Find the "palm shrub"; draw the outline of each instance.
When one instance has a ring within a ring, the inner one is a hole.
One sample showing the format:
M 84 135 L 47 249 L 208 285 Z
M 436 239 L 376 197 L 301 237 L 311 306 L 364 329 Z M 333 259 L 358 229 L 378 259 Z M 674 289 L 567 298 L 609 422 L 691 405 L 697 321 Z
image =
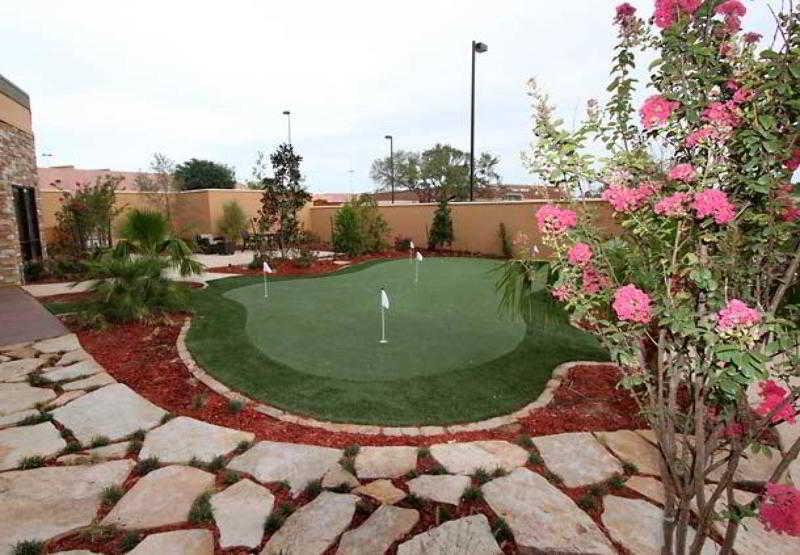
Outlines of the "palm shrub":
M 107 323 L 121 323 L 139 320 L 148 320 L 162 315 L 167 312 L 185 309 L 188 305 L 189 291 L 186 285 L 169 280 L 161 275 L 170 264 L 167 259 L 160 257 L 119 258 L 112 256 L 106 256 L 97 261 L 89 263 L 93 275 L 102 276 L 94 282 L 90 289 L 91 299 L 81 307 L 80 316 L 85 323 L 93 325 L 103 325 Z
M 451 245 L 454 239 L 453 226 L 449 204 L 448 200 L 441 200 L 434 214 L 433 221 L 429 233 L 428 242 L 429 248 L 434 250 L 445 245 Z
M 173 267 L 183 276 L 199 273 L 204 269 L 200 263 L 191 258 L 192 251 L 187 243 L 172 233 L 165 217 L 159 212 L 135 209 L 130 212 L 120 228 L 119 233 L 120 238 L 113 251 L 114 257 L 120 259 L 129 259 L 133 256 L 164 259 L 167 263 L 165 267 Z

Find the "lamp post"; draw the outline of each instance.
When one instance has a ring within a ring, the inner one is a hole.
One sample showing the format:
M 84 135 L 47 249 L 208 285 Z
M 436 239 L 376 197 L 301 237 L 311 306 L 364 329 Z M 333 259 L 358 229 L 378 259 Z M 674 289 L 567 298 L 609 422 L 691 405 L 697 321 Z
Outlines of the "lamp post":
M 287 117 L 288 135 L 288 143 L 291 147 L 292 142 L 291 139 L 291 112 L 288 110 L 284 110 L 283 113 Z
M 391 183 L 391 203 L 394 204 L 395 200 L 395 176 L 393 154 L 393 135 L 386 135 L 385 139 L 389 140 L 390 148 L 390 161 Z
M 487 51 L 488 47 L 485 43 L 473 41 L 471 47 L 471 111 L 470 134 L 470 201 L 474 201 L 474 150 L 475 128 L 475 62 L 477 53 L 483 53 Z

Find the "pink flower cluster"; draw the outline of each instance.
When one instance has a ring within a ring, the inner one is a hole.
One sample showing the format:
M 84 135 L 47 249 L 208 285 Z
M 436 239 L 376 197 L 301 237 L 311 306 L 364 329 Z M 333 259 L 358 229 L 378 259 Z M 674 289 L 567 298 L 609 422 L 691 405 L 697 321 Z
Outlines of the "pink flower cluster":
M 636 8 L 626 2 L 621 4 L 616 7 L 616 13 L 615 22 L 619 23 L 623 23 L 635 14 Z
M 728 199 L 727 194 L 722 191 L 714 189 L 707 189 L 699 193 L 695 194 L 691 207 L 695 210 L 697 219 L 703 219 L 707 217 L 712 216 L 715 222 L 720 225 L 732 222 L 736 215 L 735 206 Z
M 562 284 L 552 288 L 551 293 L 552 296 L 559 301 L 564 302 L 568 301 L 574 294 L 572 287 L 567 284 Z
M 640 186 L 633 188 L 627 187 L 620 185 L 610 185 L 602 194 L 602 198 L 611 204 L 616 212 L 627 213 L 639 208 L 652 196 L 660 190 L 660 185 L 652 181 L 643 181 Z
M 800 149 L 795 149 L 792 153 L 790 158 L 784 162 L 784 166 L 789 170 L 793 172 L 800 166 Z
M 712 127 L 707 125 L 690 133 L 684 140 L 684 145 L 688 148 L 693 148 L 706 141 L 717 140 L 720 136 L 718 131 Z
M 646 324 L 652 319 L 651 308 L 651 300 L 648 295 L 633 285 L 629 284 L 618 289 L 615 293 L 612 307 L 620 320 Z
M 784 222 L 792 222 L 800 220 L 800 207 L 795 200 L 792 195 L 794 188 L 790 183 L 787 183 L 778 188 L 777 199 L 781 203 L 782 209 L 780 216 Z
M 759 510 L 759 519 L 764 525 L 766 529 L 778 533 L 784 533 L 790 536 L 800 536 L 800 490 L 788 485 L 768 483 L 766 489 L 765 495 Z
M 687 193 L 677 192 L 667 197 L 663 198 L 656 203 L 654 207 L 654 212 L 659 215 L 669 217 L 678 217 L 686 215 L 687 211 L 686 205 L 691 199 L 691 195 Z
M 736 112 L 737 105 L 733 102 L 713 102 L 705 109 L 702 115 L 704 120 L 723 128 L 737 128 L 741 123 L 741 119 Z
M 739 31 L 741 28 L 741 19 L 746 13 L 746 7 L 738 0 L 727 0 L 716 7 L 715 12 L 724 16 L 726 26 L 729 32 L 733 33 Z
M 762 399 L 759 405 L 755 408 L 755 412 L 761 416 L 765 416 L 775 411 L 770 420 L 771 422 L 775 424 L 785 421 L 794 424 L 796 421 L 796 412 L 795 408 L 791 402 L 791 396 L 790 392 L 779 385 L 773 380 L 767 380 L 759 384 L 759 395 Z
M 692 14 L 699 8 L 704 0 L 656 0 L 655 5 L 654 21 L 658 27 L 663 29 L 669 27 L 674 24 L 678 17 L 681 13 Z
M 758 310 L 748 307 L 745 303 L 738 299 L 731 299 L 724 308 L 717 313 L 717 330 L 721 332 L 729 332 L 738 328 L 753 326 L 761 321 L 761 314 Z
M 682 163 L 673 167 L 669 172 L 668 177 L 673 180 L 688 183 L 694 182 L 697 178 L 697 173 L 695 169 L 691 164 L 686 163 Z
M 749 44 L 753 44 L 758 43 L 762 38 L 762 34 L 755 32 L 749 32 L 744 34 L 744 39 L 745 43 Z
M 599 271 L 591 265 L 587 265 L 584 269 L 582 275 L 582 290 L 588 294 L 595 294 L 610 286 L 610 281 L 607 275 Z
M 568 251 L 568 260 L 570 264 L 577 266 L 585 266 L 591 259 L 593 255 L 591 247 L 587 244 L 582 242 L 578 242 Z
M 646 100 L 640 110 L 641 122 L 646 129 L 666 123 L 674 111 L 680 104 L 675 101 L 670 101 L 660 95 L 653 95 Z
M 540 208 L 536 214 L 537 223 L 539 230 L 543 233 L 548 234 L 559 235 L 576 226 L 577 222 L 577 215 L 574 211 L 563 209 L 553 205 L 548 204 Z

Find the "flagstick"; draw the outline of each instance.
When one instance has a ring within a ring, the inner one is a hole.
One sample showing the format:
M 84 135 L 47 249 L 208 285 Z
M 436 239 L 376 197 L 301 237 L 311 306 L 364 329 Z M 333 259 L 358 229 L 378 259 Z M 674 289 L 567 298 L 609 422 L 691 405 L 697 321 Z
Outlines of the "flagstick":
M 417 259 L 415 262 L 415 277 L 414 282 L 416 286 L 418 283 L 418 278 L 419 262 Z
M 263 273 L 264 283 L 264 298 L 267 299 L 268 297 L 268 282 L 266 273 Z
M 387 343 L 387 341 L 385 337 L 385 310 L 382 306 L 381 309 L 381 338 L 380 343 L 383 344 Z

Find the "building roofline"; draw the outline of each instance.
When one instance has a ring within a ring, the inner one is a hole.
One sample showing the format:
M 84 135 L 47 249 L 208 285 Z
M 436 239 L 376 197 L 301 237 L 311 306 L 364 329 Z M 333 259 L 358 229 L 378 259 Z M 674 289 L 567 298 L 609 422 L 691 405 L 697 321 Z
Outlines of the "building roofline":
M 30 111 L 30 97 L 26 92 L 4 77 L 0 74 L 0 93 L 1 93 L 10 98 Z

